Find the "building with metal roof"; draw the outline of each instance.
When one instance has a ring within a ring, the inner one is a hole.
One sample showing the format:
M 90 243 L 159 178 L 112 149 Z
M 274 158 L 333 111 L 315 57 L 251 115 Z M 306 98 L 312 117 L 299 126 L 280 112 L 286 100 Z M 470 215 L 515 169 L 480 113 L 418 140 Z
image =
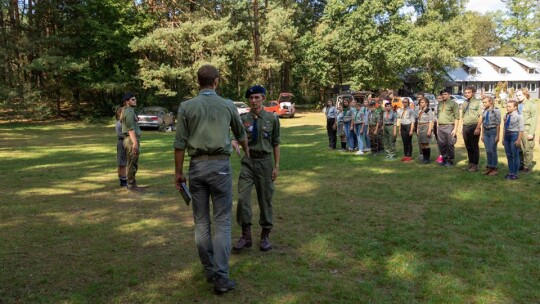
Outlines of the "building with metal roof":
M 512 88 L 515 90 L 527 87 L 528 88 L 532 99 L 539 98 L 540 76 L 540 63 L 517 57 L 486 56 L 480 57 L 468 57 L 461 59 L 462 66 L 456 69 L 450 69 L 446 71 L 449 78 L 449 85 L 456 91 L 463 92 L 466 86 L 476 86 L 478 91 L 482 94 L 494 94 L 496 86 L 500 82 L 508 82 L 508 88 Z

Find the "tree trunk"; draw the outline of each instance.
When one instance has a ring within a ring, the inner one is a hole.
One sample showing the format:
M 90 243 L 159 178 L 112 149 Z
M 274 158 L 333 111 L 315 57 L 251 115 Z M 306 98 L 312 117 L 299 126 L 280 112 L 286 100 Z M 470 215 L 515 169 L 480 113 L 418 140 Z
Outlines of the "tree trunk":
M 259 19 L 259 9 L 258 0 L 254 0 L 253 2 L 254 10 L 254 24 L 253 35 L 254 45 L 255 61 L 259 61 L 260 53 L 260 46 Z

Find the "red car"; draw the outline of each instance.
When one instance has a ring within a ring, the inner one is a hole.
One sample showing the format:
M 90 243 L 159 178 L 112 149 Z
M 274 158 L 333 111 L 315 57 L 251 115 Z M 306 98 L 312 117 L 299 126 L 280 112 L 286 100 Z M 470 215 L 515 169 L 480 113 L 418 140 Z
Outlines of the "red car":
M 295 96 L 291 93 L 281 93 L 277 101 L 271 101 L 268 105 L 264 107 L 264 110 L 268 112 L 275 113 L 280 117 L 294 117 L 296 112 L 295 108 L 294 103 L 291 103 L 292 97 Z

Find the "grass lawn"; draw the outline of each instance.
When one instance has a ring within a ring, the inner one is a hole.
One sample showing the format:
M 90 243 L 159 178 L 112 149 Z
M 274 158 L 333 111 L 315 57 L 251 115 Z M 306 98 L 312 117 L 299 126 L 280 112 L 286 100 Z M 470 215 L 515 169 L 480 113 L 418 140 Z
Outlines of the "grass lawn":
M 540 177 L 538 169 L 514 182 L 502 179 L 507 171 L 502 145 L 499 150 L 501 175 L 494 178 L 464 171 L 466 155 L 461 139 L 456 150 L 458 165 L 453 168 L 442 168 L 432 164 L 385 162 L 382 156 L 360 156 L 328 150 L 323 114 L 301 113 L 293 119 L 282 119 L 282 161 L 274 202 L 275 229 L 271 235 L 273 250 L 263 253 L 256 246 L 247 252 L 231 255 L 231 277 L 239 282 L 237 290 L 220 297 L 211 292 L 211 285 L 205 282 L 194 243 L 192 213 L 173 187 L 173 133 L 143 132 L 138 182 L 150 188 L 144 195 L 131 194 L 118 187 L 115 159 L 116 139 L 113 126 L 78 123 L 0 123 L 0 303 L 371 303 L 538 303 L 540 298 L 540 211 L 538 198 Z M 239 170 L 239 158 L 232 158 L 236 182 Z M 234 222 L 233 243 L 240 236 L 240 229 Z M 485 152 L 481 149 L 481 166 L 485 166 Z M 535 160 L 540 163 L 540 151 L 536 148 Z M 259 235 L 260 228 L 254 225 L 254 234 Z M 419 151 L 414 143 L 414 157 Z M 398 151 L 403 150 L 398 138 Z

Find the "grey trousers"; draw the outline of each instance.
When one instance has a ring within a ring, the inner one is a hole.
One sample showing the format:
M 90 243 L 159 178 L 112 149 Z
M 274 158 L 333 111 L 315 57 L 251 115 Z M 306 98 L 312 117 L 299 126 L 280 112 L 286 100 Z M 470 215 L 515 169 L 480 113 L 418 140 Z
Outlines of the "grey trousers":
M 232 190 L 232 171 L 229 160 L 193 160 L 190 162 L 189 175 L 189 189 L 192 195 L 192 203 L 195 226 L 195 240 L 201 262 L 205 270 L 207 278 L 212 277 L 216 275 L 223 278 L 228 278 L 229 272 L 229 261 L 231 246 Z M 215 231 L 213 239 L 211 233 L 211 215 L 210 198 L 212 198 L 212 209 Z
M 457 137 L 451 135 L 452 130 L 454 129 L 454 125 L 453 124 L 449 125 L 439 125 L 437 129 L 437 137 L 439 149 L 444 161 L 448 162 L 453 164 L 455 159 L 455 144 L 457 140 Z

